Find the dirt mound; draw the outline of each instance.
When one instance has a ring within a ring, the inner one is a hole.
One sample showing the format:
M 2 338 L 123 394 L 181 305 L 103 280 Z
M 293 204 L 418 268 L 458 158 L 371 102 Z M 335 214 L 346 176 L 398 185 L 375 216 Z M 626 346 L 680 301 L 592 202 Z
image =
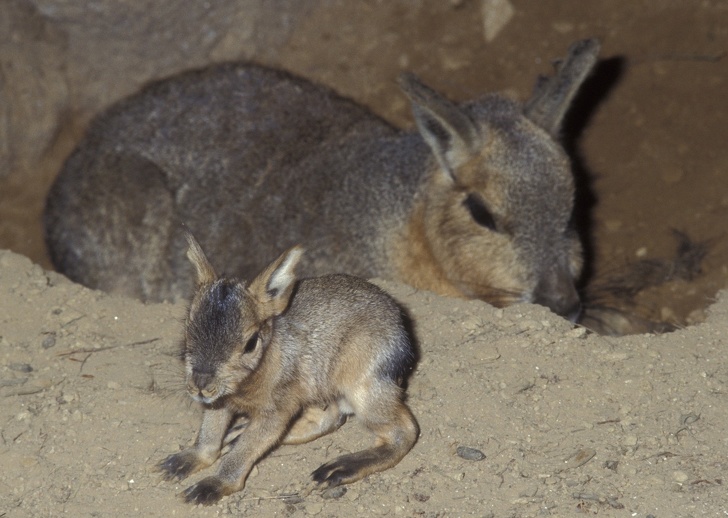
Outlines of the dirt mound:
M 339 454 L 361 448 L 372 439 L 352 419 L 335 433 L 302 446 L 282 446 L 260 461 L 244 490 L 209 508 L 195 509 L 183 503 L 177 494 L 190 483 L 164 483 L 152 467 L 166 455 L 194 442 L 201 412 L 184 393 L 177 355 L 184 305 L 149 305 L 88 290 L 9 251 L 0 253 L 0 342 L 1 488 L 0 515 L 11 517 L 38 516 L 216 516 L 222 514 L 305 516 L 389 515 L 394 516 L 568 516 L 580 510 L 592 514 L 620 510 L 633 516 L 717 515 L 728 510 L 724 479 L 728 464 L 726 392 L 728 388 L 728 293 L 711 306 L 708 322 L 669 334 L 608 338 L 588 334 L 540 306 L 520 305 L 498 310 L 484 303 L 447 299 L 396 284 L 379 283 L 405 305 L 414 321 L 421 359 L 408 387 L 409 403 L 422 429 L 418 444 L 397 467 L 336 491 L 302 493 L 311 471 Z

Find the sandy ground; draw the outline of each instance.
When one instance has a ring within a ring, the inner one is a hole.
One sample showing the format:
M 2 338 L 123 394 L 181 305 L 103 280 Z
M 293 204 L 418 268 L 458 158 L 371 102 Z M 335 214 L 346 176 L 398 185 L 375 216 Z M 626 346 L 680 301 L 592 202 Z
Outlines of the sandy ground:
M 177 496 L 188 484 L 165 482 L 154 470 L 154 463 L 194 441 L 201 410 L 185 396 L 177 357 L 184 305 L 149 305 L 88 290 L 11 252 L 0 252 L 0 462 L 0 516 L 213 516 L 224 515 L 285 516 L 474 516 L 507 517 L 592 515 L 653 517 L 726 516 L 728 509 L 725 475 L 728 470 L 728 357 L 728 293 L 711 306 L 707 322 L 674 333 L 611 338 L 589 334 L 538 306 L 521 305 L 499 310 L 482 303 L 443 298 L 396 284 L 382 283 L 407 309 L 415 322 L 421 359 L 410 381 L 408 402 L 422 429 L 418 443 L 399 465 L 335 492 L 303 494 L 310 473 L 323 462 L 366 446 L 372 440 L 352 419 L 338 431 L 306 445 L 281 447 L 259 462 L 245 489 L 206 509 L 188 506 Z M 481 461 L 462 457 L 462 447 L 473 448 L 485 455 Z M 190 478 L 194 481 L 211 472 L 212 468 Z
M 728 119 L 728 7 L 724 0 L 512 1 L 513 15 L 491 40 L 484 37 L 483 5 L 508 3 L 470 0 L 313 1 L 293 14 L 282 1 L 266 4 L 281 15 L 273 21 L 257 0 L 217 3 L 96 1 L 90 11 L 61 0 L 10 0 L 0 5 L 0 247 L 11 249 L 48 268 L 39 222 L 45 191 L 92 116 L 150 79 L 209 62 L 243 58 L 278 66 L 331 86 L 400 126 L 412 125 L 408 105 L 394 81 L 401 70 L 413 70 L 455 101 L 502 89 L 526 99 L 537 74 L 545 74 L 573 40 L 597 35 L 603 42 L 602 62 L 572 111 L 566 134 L 580 188 L 577 217 L 585 236 L 588 255 L 587 292 L 638 259 L 657 260 L 674 255 L 674 228 L 709 247 L 699 275 L 672 281 L 618 304 L 647 318 L 692 325 L 675 333 L 609 338 L 588 334 L 534 305 L 497 310 L 483 303 L 446 299 L 391 283 L 384 286 L 411 312 L 422 357 L 409 385 L 409 403 L 423 431 L 415 448 L 398 466 L 347 487 L 345 492 L 302 494 L 311 471 L 341 453 L 362 448 L 371 441 L 353 419 L 337 432 L 307 445 L 280 447 L 259 463 L 245 490 L 209 508 L 190 508 L 176 496 L 187 485 L 164 482 L 152 468 L 158 460 L 193 442 L 201 413 L 183 393 L 180 367 L 175 358 L 184 306 L 148 305 L 86 290 L 14 253 L 0 250 L 0 517 L 73 516 L 359 515 L 516 517 L 602 515 L 664 518 L 728 515 L 725 475 L 728 471 L 728 295 L 720 290 L 728 287 L 728 147 L 725 142 Z M 486 457 L 478 461 L 458 456 L 458 447 L 475 448 Z M 5 17 L 7 6 L 23 6 L 21 18 Z M 244 4 L 261 12 L 235 8 Z

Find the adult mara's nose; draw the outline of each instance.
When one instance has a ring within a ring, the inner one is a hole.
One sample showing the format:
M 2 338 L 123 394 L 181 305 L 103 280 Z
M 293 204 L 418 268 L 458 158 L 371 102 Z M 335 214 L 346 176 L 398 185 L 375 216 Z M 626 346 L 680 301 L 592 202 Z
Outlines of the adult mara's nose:
M 577 321 L 582 309 L 580 297 L 576 289 L 572 275 L 566 268 L 557 268 L 549 271 L 541 277 L 533 293 L 533 301 L 538 304 L 546 306 L 555 313 L 573 322 Z

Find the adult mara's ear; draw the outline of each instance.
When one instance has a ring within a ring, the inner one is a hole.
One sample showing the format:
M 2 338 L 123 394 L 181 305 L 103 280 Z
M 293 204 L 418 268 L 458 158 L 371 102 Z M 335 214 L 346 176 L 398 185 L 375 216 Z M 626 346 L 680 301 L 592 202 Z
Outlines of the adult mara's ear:
M 281 314 L 288 306 L 297 279 L 295 269 L 301 258 L 304 251 L 302 247 L 297 245 L 286 251 L 273 262 L 250 283 L 249 291 L 259 304 L 259 318 L 264 319 Z
M 556 138 L 560 131 L 563 119 L 574 97 L 596 63 L 601 43 L 596 39 L 587 39 L 573 43 L 570 47 L 566 58 L 556 63 L 556 74 L 551 78 L 540 77 L 531 98 L 524 106 L 524 115 Z
M 414 74 L 406 73 L 400 76 L 398 84 L 411 101 L 413 113 L 420 134 L 430 147 L 442 169 L 454 177 L 454 171 L 470 159 L 473 154 L 480 147 L 481 137 L 477 128 L 469 116 L 454 104 L 421 82 Z
M 215 271 L 205 255 L 199 243 L 190 231 L 186 229 L 184 231 L 188 244 L 187 257 L 195 268 L 197 277 L 197 285 L 200 286 L 213 283 L 217 278 Z

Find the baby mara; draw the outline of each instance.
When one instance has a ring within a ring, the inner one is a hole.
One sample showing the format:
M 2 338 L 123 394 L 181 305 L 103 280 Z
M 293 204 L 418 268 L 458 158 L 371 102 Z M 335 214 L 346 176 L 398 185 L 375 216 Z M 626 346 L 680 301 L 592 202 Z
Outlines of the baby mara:
M 402 382 L 414 366 L 415 356 L 397 304 L 379 288 L 359 278 L 346 275 L 333 275 L 296 281 L 295 269 L 303 254 L 301 247 L 291 248 L 271 264 L 248 285 L 240 280 L 218 277 L 193 236 L 188 234 L 188 257 L 197 273 L 197 289 L 190 306 L 182 354 L 185 366 L 187 392 L 204 407 L 202 423 L 195 445 L 160 462 L 158 466 L 167 479 L 181 479 L 216 462 L 233 420 L 241 414 L 248 418 L 247 426 L 233 442 L 231 450 L 223 456 L 216 474 L 205 478 L 185 490 L 184 499 L 191 503 L 211 504 L 243 488 L 254 463 L 279 444 L 305 443 L 339 428 L 351 413 L 378 438 L 373 448 L 342 456 L 319 467 L 311 474 L 315 483 L 331 487 L 359 480 L 369 474 L 392 467 L 402 459 L 416 442 L 419 427 L 403 399 Z
M 597 59 L 599 44 L 594 39 L 575 42 L 551 78 L 541 80 L 524 106 L 495 93 L 457 106 L 410 75 L 402 76 L 401 87 L 411 101 L 418 132 L 401 132 L 362 107 L 320 86 L 275 70 L 246 64 L 215 65 L 156 82 L 97 117 L 81 144 L 67 160 L 49 195 L 45 216 L 46 239 L 53 262 L 62 273 L 88 286 L 150 300 L 187 298 L 192 291 L 190 268 L 183 257 L 186 246 L 182 222 L 196 234 L 219 268 L 248 279 L 260 271 L 268 259 L 299 242 L 308 250 L 299 267 L 305 277 L 342 271 L 365 278 L 384 277 L 446 295 L 482 299 L 499 306 L 520 302 L 537 302 L 572 320 L 580 313 L 580 301 L 575 286 L 582 264 L 581 244 L 570 223 L 575 193 L 569 160 L 557 140 L 564 114 Z

